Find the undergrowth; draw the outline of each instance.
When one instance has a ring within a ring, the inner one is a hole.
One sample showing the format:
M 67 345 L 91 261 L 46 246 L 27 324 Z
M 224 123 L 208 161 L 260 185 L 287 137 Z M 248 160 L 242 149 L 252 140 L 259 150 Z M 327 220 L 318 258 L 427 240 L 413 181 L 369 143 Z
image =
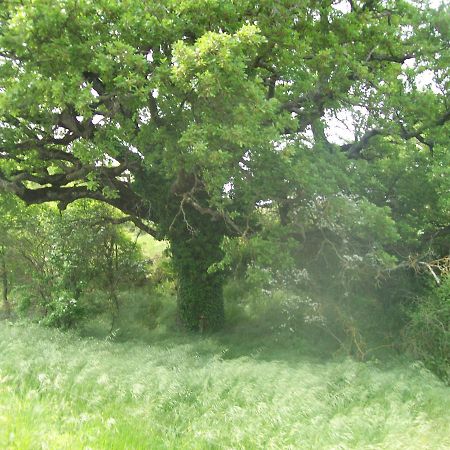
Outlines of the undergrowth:
M 263 351 L 267 338 L 246 346 L 242 333 L 228 336 L 227 342 L 219 336 L 154 335 L 153 344 L 82 338 L 72 333 L 63 333 L 33 325 L 2 322 L 0 326 L 0 448 L 11 449 L 275 449 L 445 449 L 450 447 L 449 389 L 420 364 L 407 361 L 385 364 L 375 361 L 362 363 L 349 359 L 320 360 L 301 356 L 293 344 L 277 355 Z

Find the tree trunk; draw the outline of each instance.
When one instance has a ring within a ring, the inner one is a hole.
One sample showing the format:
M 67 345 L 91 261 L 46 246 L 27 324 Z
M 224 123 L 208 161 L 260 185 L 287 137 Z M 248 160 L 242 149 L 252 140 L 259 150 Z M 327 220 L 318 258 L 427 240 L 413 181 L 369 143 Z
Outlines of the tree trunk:
M 177 233 L 172 235 L 170 240 L 171 244 L 172 258 L 178 281 L 177 299 L 178 311 L 178 320 L 186 330 L 200 332 L 215 331 L 222 328 L 225 319 L 224 312 L 223 286 L 224 280 L 223 274 L 216 270 L 212 272 L 208 270 L 211 265 L 221 260 L 223 255 L 221 248 L 221 244 L 223 236 L 218 227 L 214 228 L 214 224 L 209 221 L 196 228 L 191 232 L 183 226 Z
M 0 268 L 2 276 L 2 293 L 3 305 L 4 311 L 7 317 L 10 315 L 11 310 L 9 301 L 8 296 L 8 277 L 6 263 L 6 252 L 5 247 L 2 246 L 0 249 Z
M 135 187 L 142 197 L 153 198 L 152 207 L 153 218 L 158 225 L 162 237 L 169 240 L 172 257 L 172 262 L 177 278 L 177 319 L 185 329 L 201 333 L 221 329 L 224 323 L 224 303 L 223 294 L 224 274 L 219 270 L 209 271 L 210 267 L 224 258 L 221 248 L 222 241 L 228 230 L 222 220 L 213 220 L 210 215 L 204 214 L 184 200 L 184 196 L 195 191 L 195 199 L 199 204 L 208 206 L 209 196 L 196 176 L 181 169 L 175 179 L 168 180 L 155 171 L 141 172 L 136 175 Z

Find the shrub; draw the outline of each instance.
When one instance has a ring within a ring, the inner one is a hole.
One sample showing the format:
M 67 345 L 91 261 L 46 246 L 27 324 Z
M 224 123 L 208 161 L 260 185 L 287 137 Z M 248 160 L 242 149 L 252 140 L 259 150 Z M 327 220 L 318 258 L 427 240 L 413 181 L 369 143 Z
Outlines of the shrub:
M 79 323 L 85 317 L 85 310 L 77 299 L 73 298 L 68 292 L 62 292 L 47 304 L 47 313 L 40 322 L 46 325 L 58 327 L 58 328 L 67 329 L 72 327 Z
M 85 317 L 106 311 L 117 315 L 118 303 L 117 297 L 119 291 L 146 283 L 147 264 L 139 248 L 124 228 L 115 224 L 116 214 L 112 209 L 92 202 L 84 201 L 71 205 L 63 215 L 53 207 L 37 207 L 29 211 L 9 230 L 8 243 L 8 262 L 12 303 L 17 314 L 41 321 L 47 325 L 65 328 L 78 326 Z M 94 291 L 97 298 L 92 300 Z
M 412 352 L 414 356 L 422 360 L 428 368 L 448 382 L 450 382 L 450 275 L 442 278 L 441 284 L 430 289 L 428 295 L 417 298 L 413 305 L 407 310 L 407 314 L 409 321 L 405 329 L 405 342 L 408 349 Z

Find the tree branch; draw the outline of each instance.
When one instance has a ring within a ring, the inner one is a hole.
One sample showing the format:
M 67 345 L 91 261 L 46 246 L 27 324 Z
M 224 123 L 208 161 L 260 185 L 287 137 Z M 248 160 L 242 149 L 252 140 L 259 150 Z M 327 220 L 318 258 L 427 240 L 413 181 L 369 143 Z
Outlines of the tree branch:
M 183 198 L 183 200 L 191 205 L 195 209 L 203 215 L 207 215 L 211 216 L 215 220 L 224 220 L 226 224 L 232 228 L 236 232 L 239 237 L 245 234 L 233 220 L 226 213 L 215 210 L 208 207 L 204 207 L 199 204 L 193 197 L 187 194 Z
M 404 55 L 380 54 L 374 53 L 374 51 L 370 52 L 366 60 L 366 62 L 372 61 L 387 62 L 393 62 L 397 63 L 402 64 L 409 59 L 413 59 L 417 56 L 413 53 L 408 53 Z
M 350 144 L 345 144 L 340 146 L 341 150 L 347 153 L 348 157 L 351 159 L 356 159 L 361 158 L 361 153 L 370 143 L 370 141 L 373 137 L 384 134 L 384 131 L 380 129 L 372 129 L 365 132 L 361 139 Z
M 136 227 L 143 231 L 159 240 L 160 239 L 157 230 L 147 225 L 143 222 L 135 217 L 128 215 L 123 217 L 118 218 L 110 217 L 103 217 L 99 219 L 96 223 L 97 225 L 106 224 L 106 223 L 114 225 L 120 225 L 128 222 L 132 222 Z
M 39 204 L 49 202 L 57 202 L 59 207 L 62 211 L 71 203 L 79 199 L 88 198 L 101 201 L 115 207 L 133 218 L 133 222 L 137 227 L 157 238 L 157 233 L 143 221 L 152 221 L 148 203 L 134 193 L 129 184 L 114 177 L 123 172 L 123 167 L 109 167 L 93 168 L 101 188 L 108 187 L 112 190 L 113 194 L 109 196 L 101 190 L 91 190 L 86 186 L 74 185 L 70 176 L 71 173 L 50 175 L 29 173 L 25 171 L 17 172 L 11 176 L 7 176 L 0 170 L 0 192 L 9 192 L 15 194 L 27 204 Z M 31 188 L 24 184 L 27 180 L 38 184 L 43 187 Z M 87 166 L 80 168 L 84 176 L 91 172 Z M 86 181 L 80 177 L 75 177 L 73 172 L 73 180 L 82 183 Z

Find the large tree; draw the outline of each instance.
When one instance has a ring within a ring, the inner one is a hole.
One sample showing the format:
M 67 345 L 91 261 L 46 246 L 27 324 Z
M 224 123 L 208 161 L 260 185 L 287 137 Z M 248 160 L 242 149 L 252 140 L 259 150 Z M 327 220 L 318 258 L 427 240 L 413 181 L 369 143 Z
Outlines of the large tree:
M 290 178 L 298 153 L 314 154 L 318 164 L 328 154 L 342 153 L 349 160 L 375 158 L 376 149 L 404 147 L 404 142 L 414 143 L 415 148 L 433 151 L 446 140 L 444 128 L 450 115 L 445 96 L 447 63 L 448 14 L 425 7 L 423 2 L 398 1 L 186 0 L 21 0 L 5 0 L 0 15 L 0 191 L 13 192 L 28 204 L 56 201 L 61 208 L 82 197 L 106 202 L 124 212 L 135 224 L 157 238 L 170 240 L 174 266 L 178 275 L 178 304 L 180 321 L 189 329 L 218 329 L 224 321 L 221 272 L 210 268 L 222 258 L 221 244 L 223 237 L 249 233 L 257 227 L 254 210 L 264 204 L 278 205 L 281 223 L 288 222 L 290 209 L 302 196 L 302 183 Z M 330 142 L 330 128 L 339 116 L 350 126 L 347 142 Z M 433 90 L 421 87 L 417 75 L 427 69 Z

